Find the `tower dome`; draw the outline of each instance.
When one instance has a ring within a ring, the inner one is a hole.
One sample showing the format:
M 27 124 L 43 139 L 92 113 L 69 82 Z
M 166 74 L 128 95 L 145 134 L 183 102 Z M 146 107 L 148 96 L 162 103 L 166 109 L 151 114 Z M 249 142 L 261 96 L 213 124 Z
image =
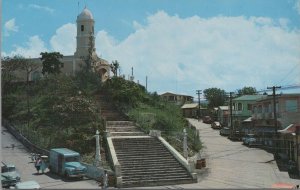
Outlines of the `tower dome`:
M 77 20 L 79 21 L 80 20 L 93 20 L 93 16 L 90 10 L 89 10 L 85 7 L 81 13 L 77 16 Z

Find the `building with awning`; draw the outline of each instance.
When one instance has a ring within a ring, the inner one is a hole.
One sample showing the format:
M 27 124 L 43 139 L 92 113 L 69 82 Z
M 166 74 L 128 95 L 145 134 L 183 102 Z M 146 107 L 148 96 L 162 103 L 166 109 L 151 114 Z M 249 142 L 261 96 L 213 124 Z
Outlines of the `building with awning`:
M 182 104 L 181 109 L 183 113 L 183 116 L 187 118 L 197 118 L 199 109 L 198 104 L 199 103 L 188 103 L 183 105 Z M 202 116 L 207 113 L 207 108 L 204 108 L 200 106 L 200 116 Z
M 295 162 L 297 166 L 298 170 L 298 175 L 300 172 L 300 158 L 299 160 L 300 152 L 300 127 L 300 121 L 299 123 L 291 124 L 288 125 L 288 126 L 281 130 L 278 130 L 279 136 L 279 154 L 280 154 L 288 160 L 291 160 Z

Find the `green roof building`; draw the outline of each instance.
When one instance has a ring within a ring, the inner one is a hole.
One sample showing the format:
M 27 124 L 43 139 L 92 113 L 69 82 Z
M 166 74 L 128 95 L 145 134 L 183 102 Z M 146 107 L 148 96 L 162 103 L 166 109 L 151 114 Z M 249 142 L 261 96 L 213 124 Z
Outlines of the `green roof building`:
M 234 128 L 238 128 L 241 126 L 241 122 L 246 119 L 252 116 L 252 104 L 253 104 L 257 101 L 265 98 L 267 96 L 265 95 L 244 95 L 233 99 L 232 102 L 233 109 L 232 112 L 233 122 L 233 126 Z

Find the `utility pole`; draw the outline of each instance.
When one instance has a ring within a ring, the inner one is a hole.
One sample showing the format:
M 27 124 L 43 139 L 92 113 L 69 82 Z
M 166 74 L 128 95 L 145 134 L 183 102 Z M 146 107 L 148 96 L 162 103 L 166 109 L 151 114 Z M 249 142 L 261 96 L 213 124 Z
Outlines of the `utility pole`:
M 200 110 L 200 96 L 202 93 L 201 94 L 202 90 L 196 90 L 196 94 L 198 95 L 198 121 L 200 121 L 200 115 L 201 117 Z
M 273 93 L 272 95 L 273 97 L 273 106 L 274 122 L 274 128 L 275 132 L 274 134 L 276 139 L 275 140 L 273 143 L 275 156 L 277 155 L 278 137 L 279 139 L 278 134 L 278 129 L 277 120 L 276 105 L 276 90 L 277 88 L 281 88 L 281 86 L 273 86 L 271 87 L 267 87 L 267 89 L 272 89 Z
M 232 98 L 233 92 L 231 92 L 229 93 L 230 97 L 229 96 L 230 100 L 230 104 L 229 102 L 230 109 L 229 107 L 230 111 L 230 128 L 231 134 L 230 132 L 230 137 L 232 137 L 233 133 L 233 123 L 232 125 L 233 121 L 232 108 Z

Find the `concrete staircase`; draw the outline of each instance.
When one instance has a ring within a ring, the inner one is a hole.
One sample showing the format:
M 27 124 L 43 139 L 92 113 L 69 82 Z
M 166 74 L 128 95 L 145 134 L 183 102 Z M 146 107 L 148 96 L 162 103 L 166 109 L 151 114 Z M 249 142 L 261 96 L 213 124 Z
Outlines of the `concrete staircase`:
M 101 108 L 101 115 L 106 121 L 107 141 L 108 143 L 109 153 L 113 163 L 117 179 L 121 179 L 121 184 L 117 184 L 118 187 L 138 187 L 149 186 L 166 185 L 190 183 L 196 182 L 196 178 L 195 180 L 188 171 L 171 153 L 157 137 L 151 137 L 138 129 L 133 121 L 128 121 L 127 117 L 123 114 L 118 112 L 117 110 L 107 97 L 109 95 L 102 93 L 96 96 Z
M 140 131 L 135 125 L 134 122 L 130 121 L 107 121 L 106 124 L 106 130 L 109 131 L 111 136 L 145 136 L 145 133 Z
M 101 117 L 103 118 L 107 121 L 114 121 L 123 120 L 127 120 L 127 116 L 126 116 L 122 113 L 119 112 L 111 101 L 110 102 L 109 95 L 107 94 L 102 92 L 102 93 L 97 94 L 96 97 L 97 102 L 100 104 L 100 109 Z
M 121 166 L 122 180 L 122 187 L 134 187 L 151 186 L 164 185 L 179 184 L 192 183 L 196 182 L 189 173 L 173 156 L 164 146 L 157 138 L 152 137 L 148 136 L 142 137 L 134 137 L 114 138 L 112 139 L 117 156 Z

